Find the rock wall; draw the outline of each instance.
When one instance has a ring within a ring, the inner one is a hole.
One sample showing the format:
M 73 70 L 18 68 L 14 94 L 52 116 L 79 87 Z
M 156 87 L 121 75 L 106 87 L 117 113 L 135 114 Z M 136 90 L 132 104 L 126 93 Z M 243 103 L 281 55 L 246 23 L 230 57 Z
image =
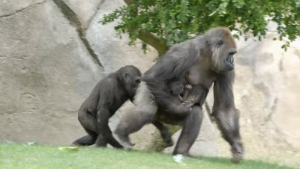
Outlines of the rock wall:
M 77 1 L 43 1 L 25 0 L 19 3 L 12 3 L 8 1 L 0 1 L 0 84 L 1 88 L 0 95 L 0 125 L 0 140 L 10 140 L 19 142 L 32 141 L 49 144 L 61 144 L 68 145 L 76 138 L 84 134 L 77 120 L 77 112 L 79 107 L 96 83 L 105 75 L 127 64 L 134 64 L 143 71 L 151 65 L 153 57 L 146 55 L 137 47 L 128 47 L 126 44 L 128 40 L 125 35 L 122 40 L 108 31 L 113 32 L 113 25 L 103 26 L 98 23 L 102 15 L 102 10 L 98 10 L 103 1 L 91 1 L 84 3 Z M 71 9 L 72 7 L 85 6 L 82 8 Z M 98 26 L 102 32 L 95 32 Z M 108 7 L 105 2 L 102 7 Z M 93 21 L 94 26 L 88 26 Z M 87 39 L 85 32 L 89 32 Z M 106 57 L 110 63 L 105 62 Z
M 276 147 L 280 146 L 294 148 L 298 151 L 300 150 L 300 131 L 299 127 L 300 117 L 300 108 L 298 101 L 300 98 L 300 73 L 300 43 L 299 39 L 292 43 L 288 50 L 284 51 L 281 47 L 286 41 L 273 41 L 274 37 L 278 39 L 278 33 L 271 31 L 266 36 L 266 40 L 260 41 L 253 38 L 246 42 L 242 40 L 238 41 L 239 52 L 236 57 L 237 59 L 237 63 L 242 67 L 239 69 L 245 72 L 241 73 L 237 72 L 236 85 L 235 84 L 236 101 L 238 106 L 242 113 L 243 127 L 246 130 L 251 128 L 259 135 L 266 141 L 267 146 L 272 146 Z M 270 25 L 270 30 L 274 29 L 274 26 Z
M 76 112 L 82 101 L 90 91 L 93 86 L 99 79 L 103 77 L 102 69 L 90 55 L 86 47 L 79 37 L 76 30 L 62 14 L 56 4 L 51 1 L 24 1 L 19 4 L 5 4 L 10 1 L 1 1 L 0 6 L 7 6 L 6 10 L 1 10 L 0 23 L 0 84 L 1 88 L 0 95 L 0 115 L 1 133 L 0 140 L 6 139 L 16 141 L 37 141 L 42 143 L 55 144 L 65 144 L 71 141 L 74 136 L 78 136 L 82 134 L 81 130 L 77 121 Z
M 155 51 L 151 50 L 145 55 L 140 49 L 140 42 L 135 46 L 128 47 L 128 37 L 124 34 L 120 40 L 113 28 L 116 23 L 105 25 L 99 23 L 102 16 L 125 4 L 122 0 L 24 0 L 17 3 L 10 1 L 0 1 L 0 134 L 0 140 L 10 140 L 18 142 L 35 141 L 45 144 L 68 145 L 75 139 L 85 134 L 77 119 L 77 110 L 97 82 L 107 74 L 125 65 L 132 64 L 144 71 L 151 66 L 156 55 Z M 238 40 L 238 48 L 236 72 L 236 82 L 234 88 L 236 104 L 241 111 L 241 122 L 242 134 L 246 144 L 247 153 L 256 150 L 253 146 L 260 150 L 267 145 L 278 147 L 291 147 L 296 150 L 300 149 L 299 141 L 300 137 L 298 128 L 300 119 L 299 106 L 297 102 L 300 98 L 299 84 L 300 80 L 299 41 L 293 43 L 291 48 L 285 53 L 280 47 L 282 42 L 271 40 L 277 34 L 270 32 L 266 40 L 260 42 L 252 38 L 247 41 Z M 228 147 L 222 139 L 206 114 L 200 134 L 192 149 L 192 153 L 212 156 L 228 154 Z M 152 125 L 147 125 L 139 132 L 132 136 L 133 140 L 137 144 L 136 148 L 143 149 L 149 144 L 154 129 Z M 134 105 L 127 103 L 111 120 L 111 125 L 113 129 L 120 116 L 125 115 L 129 111 L 134 111 Z M 213 100 L 211 93 L 208 99 L 211 107 Z

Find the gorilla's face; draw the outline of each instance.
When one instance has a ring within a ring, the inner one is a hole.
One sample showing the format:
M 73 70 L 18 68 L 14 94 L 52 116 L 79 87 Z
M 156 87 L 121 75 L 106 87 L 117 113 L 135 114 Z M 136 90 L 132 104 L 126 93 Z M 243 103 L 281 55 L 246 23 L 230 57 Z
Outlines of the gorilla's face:
M 169 84 L 170 91 L 172 95 L 179 95 L 183 93 L 184 91 L 184 87 L 182 83 L 178 81 L 176 81 Z
M 212 62 L 211 69 L 216 72 L 218 73 L 222 73 L 230 71 L 234 69 L 234 60 L 233 56 L 236 52 L 237 54 L 236 46 L 235 42 L 228 29 L 220 29 L 214 32 L 210 32 L 210 45 L 212 53 Z
M 138 87 L 141 81 L 141 73 L 139 69 L 133 66 L 125 66 L 122 71 L 124 83 L 126 92 L 127 92 L 130 98 L 130 100 L 133 100 L 133 98 L 136 93 Z

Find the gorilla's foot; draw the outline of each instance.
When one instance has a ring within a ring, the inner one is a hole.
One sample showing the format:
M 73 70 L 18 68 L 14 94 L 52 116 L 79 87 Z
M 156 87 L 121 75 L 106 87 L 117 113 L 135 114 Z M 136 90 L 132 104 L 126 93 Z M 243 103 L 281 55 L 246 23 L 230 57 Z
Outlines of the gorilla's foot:
M 172 139 L 165 142 L 165 148 L 170 147 L 171 147 L 175 144 L 174 143 Z
M 133 147 L 134 145 L 135 147 L 135 143 L 133 143 L 129 142 L 129 145 Z
M 237 142 L 233 144 L 231 149 L 232 153 L 232 157 L 231 161 L 234 163 L 238 163 L 242 161 L 243 159 L 243 144 L 241 142 Z
M 122 142 L 123 148 L 124 150 L 129 151 L 133 150 L 133 146 L 131 146 L 135 144 L 129 144 L 126 142 Z M 130 143 L 130 142 L 129 141 L 129 143 Z
M 108 142 L 107 141 L 103 136 L 99 135 L 95 143 L 95 147 L 107 147 Z
M 72 146 L 89 146 L 94 144 L 96 140 L 96 138 L 90 135 L 85 135 L 87 136 L 84 136 L 74 141 L 71 145 Z
M 127 136 L 116 134 L 114 135 L 116 136 L 115 139 L 125 147 L 132 147 L 136 144 L 132 143 L 131 142 L 128 135 Z
M 232 154 L 232 160 L 231 158 L 232 163 L 236 163 L 236 164 L 242 161 L 243 159 L 243 154 L 239 153 L 234 153 L 236 154 Z

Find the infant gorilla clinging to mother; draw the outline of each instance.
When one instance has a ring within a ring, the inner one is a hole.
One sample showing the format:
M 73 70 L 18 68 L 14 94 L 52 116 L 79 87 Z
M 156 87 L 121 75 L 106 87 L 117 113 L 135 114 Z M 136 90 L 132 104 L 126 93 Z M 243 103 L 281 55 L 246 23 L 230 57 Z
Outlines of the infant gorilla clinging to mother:
M 175 81 L 173 82 L 172 82 L 168 85 L 170 90 L 169 90 L 172 95 L 177 96 L 178 96 L 178 99 L 173 99 L 173 104 L 177 106 L 181 104 L 190 110 L 191 110 L 191 106 L 198 102 L 198 101 L 200 98 L 200 97 L 194 94 L 190 94 L 191 89 L 191 85 L 190 87 L 185 86 L 179 81 Z

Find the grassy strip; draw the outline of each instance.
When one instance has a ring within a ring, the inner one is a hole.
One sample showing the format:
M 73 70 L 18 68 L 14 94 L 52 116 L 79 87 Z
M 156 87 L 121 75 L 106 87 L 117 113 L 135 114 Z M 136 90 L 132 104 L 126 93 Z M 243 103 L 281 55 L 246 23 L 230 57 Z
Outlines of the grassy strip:
M 3 169 L 103 169 L 159 169 L 170 168 L 175 169 L 179 168 L 192 169 L 235 169 L 288 169 L 289 167 L 280 166 L 259 161 L 246 160 L 240 164 L 232 164 L 229 159 L 223 158 L 215 158 L 197 157 L 197 159 L 193 159 L 185 158 L 183 162 L 187 165 L 184 165 L 174 162 L 171 155 L 162 153 L 141 151 L 128 151 L 113 149 L 81 147 L 77 150 L 59 150 L 59 148 L 55 146 L 46 146 L 38 145 L 32 146 L 16 144 L 0 144 L 0 168 Z

